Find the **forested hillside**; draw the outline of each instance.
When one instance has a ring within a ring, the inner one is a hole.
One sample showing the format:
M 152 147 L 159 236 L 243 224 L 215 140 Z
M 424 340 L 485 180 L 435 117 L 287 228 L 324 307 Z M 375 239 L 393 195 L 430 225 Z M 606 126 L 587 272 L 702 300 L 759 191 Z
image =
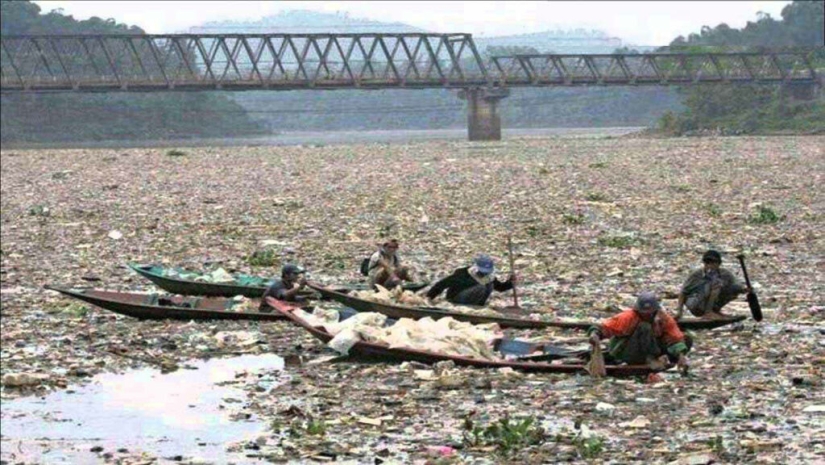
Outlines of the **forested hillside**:
M 825 103 L 820 89 L 818 98 L 807 101 L 795 99 L 793 90 L 776 86 L 754 85 L 706 85 L 679 89 L 686 109 L 682 113 L 665 115 L 660 121 L 660 126 L 665 132 L 678 134 L 711 130 L 724 133 L 791 132 L 825 132 Z M 723 23 L 713 28 L 705 27 L 698 33 L 676 38 L 669 46 L 659 50 L 685 52 L 733 50 L 744 51 L 758 51 L 762 49 L 790 49 L 823 47 L 824 15 L 825 3 L 797 0 L 783 9 L 779 20 L 761 14 L 755 22 L 750 22 L 742 29 L 732 28 Z M 825 73 L 825 63 L 814 63 L 821 73 Z
M 262 134 L 265 128 L 249 118 L 237 103 L 225 94 L 208 93 L 108 94 L 29 94 L 23 95 L 5 94 L 1 96 L 2 109 L 0 120 L 3 142 L 39 142 L 84 141 L 119 139 L 153 139 L 207 137 L 226 137 Z M 28 1 L 3 1 L 1 3 L 0 30 L 3 35 L 22 34 L 82 34 L 99 33 L 144 34 L 141 28 L 118 23 L 112 19 L 105 20 L 96 17 L 81 21 L 57 12 L 43 14 L 38 6 Z

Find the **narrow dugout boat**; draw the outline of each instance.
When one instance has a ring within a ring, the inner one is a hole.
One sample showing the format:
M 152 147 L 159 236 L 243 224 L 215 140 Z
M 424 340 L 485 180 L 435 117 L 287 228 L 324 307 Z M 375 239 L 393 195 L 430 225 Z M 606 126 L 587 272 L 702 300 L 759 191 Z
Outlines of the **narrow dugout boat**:
M 168 292 L 175 294 L 194 296 L 225 297 L 232 297 L 240 295 L 250 298 L 260 298 L 273 280 L 254 276 L 239 274 L 234 276 L 236 282 L 214 282 L 198 281 L 177 276 L 170 276 L 168 272 L 169 268 L 156 265 L 144 265 L 129 263 L 128 266 L 137 273 L 154 283 L 158 287 Z M 343 292 L 351 290 L 367 290 L 367 285 L 355 284 L 348 286 L 336 286 L 332 288 Z M 416 291 L 425 288 L 429 283 L 409 283 L 403 287 L 407 290 Z M 171 269 L 178 273 L 183 270 Z M 304 295 L 310 297 L 311 293 Z
M 432 307 L 411 307 L 371 301 L 355 297 L 348 292 L 323 286 L 316 283 L 308 283 L 309 287 L 319 292 L 321 296 L 338 302 L 345 306 L 360 312 L 375 312 L 383 314 L 391 318 L 403 318 L 420 319 L 425 317 L 440 318 L 449 316 L 457 320 L 475 324 L 496 323 L 503 328 L 539 329 L 552 327 L 557 328 L 587 330 L 597 322 L 583 321 L 549 321 L 465 313 Z M 726 319 L 708 320 L 693 318 L 684 318 L 678 322 L 681 329 L 689 330 L 712 329 L 745 320 L 746 316 L 732 316 Z
M 46 288 L 116 313 L 140 319 L 157 320 L 171 319 L 188 321 L 193 320 L 241 320 L 264 321 L 283 321 L 284 317 L 277 312 L 265 313 L 256 310 L 243 312 L 232 310 L 239 302 L 229 298 L 214 298 L 171 296 L 156 294 L 133 293 L 90 289 L 76 290 L 57 287 L 46 286 Z
M 392 348 L 383 343 L 358 341 L 348 350 L 351 356 L 390 361 L 414 361 L 431 364 L 441 361 L 452 360 L 457 366 L 470 366 L 482 368 L 501 368 L 506 367 L 527 372 L 563 373 L 586 374 L 585 364 L 586 351 L 573 351 L 553 346 L 549 344 L 534 343 L 513 339 L 502 338 L 495 341 L 493 350 L 503 355 L 510 355 L 511 359 L 488 360 L 408 348 Z M 303 328 L 325 344 L 335 337 L 322 327 L 313 326 L 303 319 L 293 313 L 298 307 L 286 302 L 267 298 L 268 303 L 279 313 L 297 325 Z M 645 365 L 605 365 L 608 376 L 628 376 L 645 375 L 656 371 Z M 342 320 L 351 316 L 356 312 L 341 312 Z M 567 359 L 576 359 L 580 361 L 576 363 L 555 363 Z M 394 324 L 395 320 L 388 319 L 388 324 Z

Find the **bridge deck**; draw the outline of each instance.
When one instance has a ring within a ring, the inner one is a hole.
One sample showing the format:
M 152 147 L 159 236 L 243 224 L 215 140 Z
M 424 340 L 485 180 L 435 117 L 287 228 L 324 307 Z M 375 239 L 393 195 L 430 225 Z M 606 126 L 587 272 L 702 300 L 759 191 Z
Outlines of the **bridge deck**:
M 543 54 L 485 58 L 478 52 L 470 34 L 191 34 L 167 35 L 0 36 L 0 90 L 7 92 L 87 91 L 92 92 L 185 90 L 251 90 L 433 88 L 612 85 L 680 85 L 702 83 L 813 83 L 818 81 L 817 67 L 825 61 L 824 49 L 787 52 L 740 53 L 578 55 Z

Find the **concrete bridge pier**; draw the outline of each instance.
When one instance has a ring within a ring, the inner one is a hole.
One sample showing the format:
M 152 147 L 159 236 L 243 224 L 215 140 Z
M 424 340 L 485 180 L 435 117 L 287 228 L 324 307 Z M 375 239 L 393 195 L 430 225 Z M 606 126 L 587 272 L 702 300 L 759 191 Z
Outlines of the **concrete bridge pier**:
M 459 92 L 459 98 L 468 102 L 467 112 L 468 118 L 468 140 L 475 141 L 501 140 L 501 123 L 497 108 L 499 101 L 510 94 L 509 89 L 501 88 L 474 87 L 463 89 Z

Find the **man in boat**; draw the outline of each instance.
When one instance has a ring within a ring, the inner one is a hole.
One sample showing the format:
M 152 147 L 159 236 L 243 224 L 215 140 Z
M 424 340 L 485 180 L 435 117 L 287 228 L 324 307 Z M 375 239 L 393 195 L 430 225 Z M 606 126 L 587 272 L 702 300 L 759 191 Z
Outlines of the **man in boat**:
M 397 252 L 399 247 L 399 243 L 397 239 L 391 239 L 380 246 L 379 250 L 372 254 L 369 260 L 368 269 L 369 282 L 370 286 L 380 285 L 388 289 L 392 289 L 400 285 L 404 281 L 411 281 L 409 267 L 401 265 Z
M 710 319 L 724 317 L 721 313 L 721 308 L 732 301 L 740 294 L 752 291 L 748 286 L 738 281 L 730 271 L 721 267 L 722 260 L 720 252 L 713 250 L 708 250 L 702 257 L 703 267 L 692 272 L 682 286 L 677 305 L 676 320 L 680 319 L 686 306 L 694 316 Z
M 430 299 L 434 299 L 446 290 L 446 298 L 449 302 L 460 305 L 466 305 L 485 306 L 493 290 L 500 292 L 511 290 L 516 282 L 516 277 L 512 272 L 507 281 L 501 281 L 497 279 L 493 259 L 487 255 L 481 254 L 474 259 L 473 265 L 456 269 L 452 274 L 440 280 L 433 285 L 425 295 Z
M 274 299 L 293 302 L 304 302 L 307 300 L 302 296 L 298 295 L 306 286 L 306 280 L 303 274 L 305 270 L 294 264 L 287 264 L 282 267 L 281 279 L 276 279 L 266 290 L 261 299 L 259 311 L 264 312 L 271 312 L 272 308 L 266 303 L 266 297 L 273 297 Z
M 673 317 L 662 309 L 659 301 L 654 293 L 644 292 L 638 296 L 635 306 L 589 329 L 591 346 L 598 347 L 602 338 L 611 338 L 608 344 L 608 354 L 613 361 L 634 365 L 647 364 L 655 368 L 661 369 L 669 362 L 676 362 L 682 371 L 686 372 L 689 366 L 687 354 L 692 346 L 692 339 L 681 331 Z

